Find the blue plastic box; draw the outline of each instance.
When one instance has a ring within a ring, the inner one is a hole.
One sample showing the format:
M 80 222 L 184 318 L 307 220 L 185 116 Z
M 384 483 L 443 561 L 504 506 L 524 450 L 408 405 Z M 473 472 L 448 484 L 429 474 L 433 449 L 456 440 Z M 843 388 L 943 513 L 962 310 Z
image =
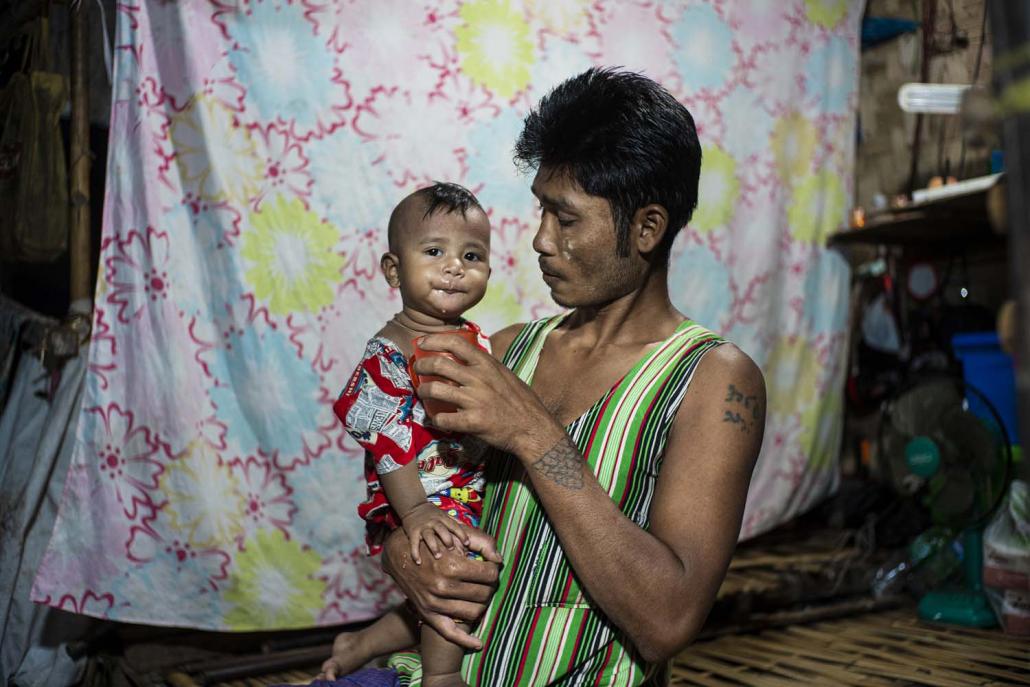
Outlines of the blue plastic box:
M 955 356 L 962 362 L 965 381 L 986 396 L 1001 418 L 1011 444 L 1019 445 L 1014 365 L 1011 357 L 1001 349 L 996 331 L 967 333 L 956 335 L 951 339 Z M 968 398 L 970 410 L 978 415 L 990 419 L 991 414 L 980 399 L 975 396 Z

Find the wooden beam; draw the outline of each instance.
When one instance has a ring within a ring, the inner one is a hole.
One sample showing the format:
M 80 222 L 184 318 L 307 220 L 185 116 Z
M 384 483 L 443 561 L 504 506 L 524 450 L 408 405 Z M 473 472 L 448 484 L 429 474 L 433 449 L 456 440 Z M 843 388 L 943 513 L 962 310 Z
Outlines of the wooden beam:
M 91 246 L 90 223 L 90 177 L 91 155 L 89 144 L 88 54 L 88 25 L 90 2 L 83 0 L 69 7 L 71 26 L 69 67 L 71 92 L 71 105 L 69 191 L 70 219 L 68 248 L 70 263 L 70 299 L 72 303 L 84 299 L 91 303 Z

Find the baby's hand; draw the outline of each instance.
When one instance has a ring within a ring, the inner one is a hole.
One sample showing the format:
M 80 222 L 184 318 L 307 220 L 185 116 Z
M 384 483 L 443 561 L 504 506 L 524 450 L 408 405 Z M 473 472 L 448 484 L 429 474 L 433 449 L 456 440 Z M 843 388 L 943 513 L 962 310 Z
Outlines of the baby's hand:
M 402 524 L 409 539 L 411 559 L 417 564 L 421 565 L 420 550 L 420 543 L 424 542 L 435 558 L 440 558 L 444 548 L 453 548 L 457 546 L 463 549 L 469 545 L 468 535 L 459 524 L 430 502 L 426 501 L 412 509 L 402 517 Z

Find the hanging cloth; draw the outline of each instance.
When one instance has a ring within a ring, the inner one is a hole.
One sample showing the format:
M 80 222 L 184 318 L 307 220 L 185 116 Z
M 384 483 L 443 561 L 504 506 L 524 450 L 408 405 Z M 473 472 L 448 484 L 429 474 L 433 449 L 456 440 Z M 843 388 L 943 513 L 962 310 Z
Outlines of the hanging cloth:
M 52 70 L 49 40 L 49 20 L 44 17 L 31 22 L 22 70 L 14 74 L 0 95 L 0 227 L 0 259 L 7 261 L 50 262 L 66 251 L 69 217 L 67 175 L 63 140 L 59 126 L 59 116 L 67 101 L 68 90 L 64 76 Z

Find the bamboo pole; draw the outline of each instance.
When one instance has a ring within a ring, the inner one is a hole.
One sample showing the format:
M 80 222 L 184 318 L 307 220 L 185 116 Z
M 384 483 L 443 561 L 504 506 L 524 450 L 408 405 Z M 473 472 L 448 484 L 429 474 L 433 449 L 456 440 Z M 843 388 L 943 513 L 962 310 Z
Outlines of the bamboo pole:
M 71 22 L 69 67 L 71 92 L 71 104 L 69 192 L 70 214 L 69 237 L 70 279 L 70 300 L 73 304 L 82 299 L 91 304 L 91 245 L 90 222 L 90 173 L 91 157 L 89 142 L 88 53 L 88 14 L 91 3 L 86 0 L 82 0 L 69 6 Z

